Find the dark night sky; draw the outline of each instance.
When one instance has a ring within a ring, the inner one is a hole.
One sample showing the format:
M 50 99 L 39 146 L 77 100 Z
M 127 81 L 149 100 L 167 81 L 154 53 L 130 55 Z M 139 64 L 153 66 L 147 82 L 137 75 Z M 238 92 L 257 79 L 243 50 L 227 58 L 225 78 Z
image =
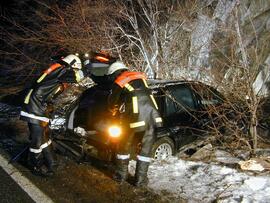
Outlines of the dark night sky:
M 15 16 L 18 14 L 18 10 L 26 10 L 27 8 L 25 4 L 26 2 L 31 4 L 31 1 L 33 4 L 33 1 L 31 0 L 1 0 L 0 3 L 1 11 L 1 15 L 6 17 L 10 17 Z
M 29 6 L 34 7 L 38 4 L 37 1 L 33 0 L 0 0 L 0 9 L 1 15 L 3 15 L 11 17 L 12 15 L 16 15 L 17 12 L 13 10 L 21 9 L 22 10 L 27 10 L 28 5 Z M 53 4 L 57 4 L 61 7 L 66 5 L 72 2 L 74 0 L 42 0 L 40 1 L 49 5 Z
M 9 13 L 13 6 L 14 7 L 15 5 L 15 1 L 13 0 L 7 1 L 9 0 L 1 0 L 0 2 L 1 14 L 5 14 L 4 15 L 8 13 Z

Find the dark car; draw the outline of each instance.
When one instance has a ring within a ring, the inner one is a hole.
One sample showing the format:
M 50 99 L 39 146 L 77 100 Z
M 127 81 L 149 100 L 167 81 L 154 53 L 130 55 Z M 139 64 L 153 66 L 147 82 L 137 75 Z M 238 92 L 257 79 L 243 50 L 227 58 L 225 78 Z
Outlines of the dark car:
M 190 81 L 173 81 L 151 80 L 147 82 L 157 102 L 161 116 L 165 126 L 156 130 L 157 139 L 152 150 L 152 155 L 154 159 L 163 159 L 175 153 L 180 147 L 193 141 L 197 138 L 205 135 L 211 127 L 212 122 L 215 117 L 214 112 L 211 114 L 211 109 L 219 107 L 223 102 L 223 97 L 218 91 L 211 87 L 202 83 Z M 94 86 L 84 92 L 71 108 L 66 119 L 66 127 L 69 133 L 60 143 L 65 146 L 68 145 L 63 140 L 76 140 L 80 150 L 85 151 L 95 151 L 96 155 L 108 159 L 112 159 L 117 142 L 121 141 L 121 136 L 117 137 L 111 134 L 107 130 L 111 125 L 118 124 L 116 119 L 111 119 L 107 111 L 107 98 L 109 94 L 109 89 Z M 140 146 L 139 137 L 135 137 L 132 147 L 131 152 L 134 155 Z M 85 129 L 83 133 L 78 132 L 78 129 Z

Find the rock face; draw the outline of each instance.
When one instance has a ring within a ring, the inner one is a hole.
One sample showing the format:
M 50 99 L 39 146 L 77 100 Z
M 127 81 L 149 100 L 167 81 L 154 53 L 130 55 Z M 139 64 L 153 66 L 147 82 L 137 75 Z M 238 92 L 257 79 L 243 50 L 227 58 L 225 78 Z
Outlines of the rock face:
M 235 52 L 240 56 L 243 55 L 243 50 L 247 50 L 251 47 L 255 47 L 260 52 L 259 63 L 261 64 L 261 68 L 257 78 L 253 85 L 253 87 L 256 93 L 262 95 L 268 94 L 268 89 L 265 84 L 269 81 L 270 57 L 270 46 L 265 44 L 265 40 L 269 42 L 270 24 L 270 1 L 268 0 L 216 0 L 205 0 L 200 2 L 198 6 L 201 9 L 198 9 L 196 18 L 191 22 L 192 26 L 185 26 L 188 27 L 192 27 L 190 30 L 190 43 L 188 61 L 189 77 L 198 80 L 211 80 L 211 71 L 214 65 L 211 60 L 211 58 L 218 58 L 213 52 L 217 45 L 213 43 L 215 35 L 219 37 L 215 41 L 221 41 L 229 37 L 228 34 L 234 33 L 241 37 L 240 42 L 236 43 L 236 48 Z M 221 53 L 225 53 L 229 46 L 228 41 L 220 48 Z M 244 58 L 239 57 L 239 62 L 244 60 L 249 65 L 251 59 L 246 56 Z M 233 71 L 228 69 L 227 72 L 229 76 Z
M 260 72 L 259 72 L 255 81 L 253 84 L 253 88 L 257 94 L 258 95 L 262 96 L 267 95 L 269 95 L 269 88 L 268 86 L 270 78 L 270 53 L 264 64 L 262 64 L 263 66 Z
M 191 69 L 192 74 L 192 78 L 204 80 L 206 76 L 202 74 L 201 70 L 205 70 L 209 72 L 211 65 L 209 59 L 211 52 L 211 45 L 213 38 L 214 33 L 216 32 L 218 28 L 220 23 L 224 24 L 229 16 L 232 12 L 237 2 L 234 0 L 231 1 L 219 0 L 212 16 L 208 17 L 208 16 L 203 14 L 203 9 L 198 15 L 198 16 L 195 28 L 192 32 L 191 37 L 190 55 L 188 67 Z M 211 5 L 214 1 L 210 2 L 212 3 L 206 2 L 206 5 Z
M 269 47 L 265 46 L 265 42 L 268 41 L 269 43 L 269 37 L 270 29 L 269 31 L 270 11 L 270 1 L 264 0 L 257 1 L 247 0 L 241 1 L 239 8 L 240 12 L 241 27 L 243 30 L 243 37 L 244 45 L 247 47 L 251 46 L 256 39 L 259 48 L 263 51 L 262 55 L 261 64 L 261 68 L 254 83 L 253 82 L 253 87 L 255 91 L 258 95 L 263 96 L 268 95 L 269 91 L 267 85 L 269 83 L 270 55 L 270 51 Z
M 191 69 L 192 73 L 192 77 L 198 79 L 200 76 L 200 69 L 205 68 L 206 69 L 210 68 L 209 59 L 208 61 L 211 48 L 210 47 L 213 36 L 214 33 L 216 29 L 216 25 L 215 21 L 205 15 L 199 15 L 198 18 L 195 28 L 192 33 L 191 36 L 191 45 L 190 50 L 189 65 L 188 65 Z M 199 66 L 200 68 L 199 70 L 198 68 Z

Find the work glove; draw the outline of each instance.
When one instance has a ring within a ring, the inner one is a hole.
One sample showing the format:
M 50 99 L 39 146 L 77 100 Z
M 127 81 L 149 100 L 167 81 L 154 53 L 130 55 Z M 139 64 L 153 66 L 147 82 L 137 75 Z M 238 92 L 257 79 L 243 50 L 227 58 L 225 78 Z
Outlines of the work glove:
M 115 105 L 109 109 L 110 112 L 113 117 L 116 116 L 119 110 L 119 106 L 117 105 Z
M 123 103 L 119 106 L 120 105 L 115 105 L 109 110 L 111 113 L 113 117 L 118 116 L 116 115 L 121 114 L 125 112 L 125 104 Z

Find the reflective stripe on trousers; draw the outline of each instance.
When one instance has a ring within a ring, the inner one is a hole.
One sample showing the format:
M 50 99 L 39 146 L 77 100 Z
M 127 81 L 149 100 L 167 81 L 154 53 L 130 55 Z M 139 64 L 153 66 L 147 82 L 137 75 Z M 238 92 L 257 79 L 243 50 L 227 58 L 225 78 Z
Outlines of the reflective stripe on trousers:
M 47 142 L 41 145 L 39 149 L 31 148 L 29 148 L 29 151 L 35 153 L 41 153 L 43 149 L 47 147 L 52 143 L 51 140 L 48 140 Z
M 157 117 L 156 119 L 155 117 L 155 122 L 158 123 L 162 122 L 162 118 L 161 117 Z
M 150 162 L 153 160 L 151 159 L 153 158 L 144 156 L 138 155 L 137 156 L 137 160 L 145 162 Z
M 130 154 L 124 155 L 118 154 L 117 153 L 116 158 L 120 160 L 125 160 L 130 158 Z
M 38 120 L 43 121 L 49 123 L 49 118 L 40 116 L 35 116 L 37 115 L 32 114 L 22 111 L 20 113 L 21 117 L 22 116 Z

